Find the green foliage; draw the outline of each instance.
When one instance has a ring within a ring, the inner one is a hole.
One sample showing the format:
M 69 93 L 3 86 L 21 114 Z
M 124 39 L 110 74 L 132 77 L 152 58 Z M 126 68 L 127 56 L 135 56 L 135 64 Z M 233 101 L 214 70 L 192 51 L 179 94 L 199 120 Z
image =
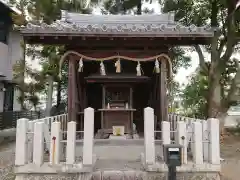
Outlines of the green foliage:
M 192 91 L 195 93 L 200 93 L 196 102 L 190 99 L 192 101 L 189 101 L 185 95 L 185 104 L 192 107 L 192 111 L 199 110 L 193 114 L 199 114 L 206 113 L 206 107 L 207 107 L 208 116 L 215 117 L 221 111 L 229 105 L 229 98 L 236 88 L 236 84 L 233 83 L 238 67 L 238 62 L 234 59 L 230 57 L 236 49 L 239 40 L 236 36 L 240 31 L 240 11 L 235 11 L 236 1 L 220 0 L 207 1 L 203 0 L 183 0 L 179 1 L 173 0 L 167 0 L 161 1 L 163 12 L 175 12 L 175 19 L 184 25 L 188 26 L 192 25 L 201 26 L 206 26 L 219 27 L 220 29 L 216 31 L 215 36 L 212 40 L 211 45 L 205 46 L 195 46 L 196 49 L 199 56 L 201 73 L 191 80 L 184 93 L 190 96 Z M 206 85 L 207 89 L 202 89 L 202 85 L 199 86 L 195 83 L 203 83 L 201 77 L 199 80 L 199 76 L 204 76 L 207 81 Z M 208 64 L 206 63 L 203 55 L 203 50 L 211 54 L 211 58 Z M 215 89 L 221 86 L 221 93 L 219 94 Z M 205 91 L 212 95 L 207 96 L 206 98 Z M 220 103 L 217 99 L 221 99 Z M 206 106 L 206 100 L 208 105 Z M 190 102 L 194 104 L 189 104 Z
M 188 116 L 190 117 L 194 117 L 204 119 L 207 117 L 207 108 L 208 82 L 208 78 L 202 74 L 201 75 L 200 71 L 197 71 L 197 73 L 192 75 L 189 80 L 189 82 L 186 86 L 181 95 L 182 100 L 182 104 L 185 111 L 184 113 Z
M 16 64 L 13 66 L 14 76 L 14 80 L 17 84 L 17 86 L 21 91 L 21 97 L 18 98 L 21 103 L 23 108 L 25 108 L 24 103 L 31 103 L 35 109 L 39 101 L 39 94 L 46 92 L 47 86 L 46 79 L 49 75 L 54 77 L 54 81 L 64 86 L 59 89 L 61 91 L 65 88 L 66 90 L 67 79 L 60 80 L 58 77 L 59 67 L 59 62 L 60 58 L 64 51 L 64 47 L 52 46 L 27 46 L 26 48 L 24 43 L 22 43 L 22 47 L 24 50 L 24 55 L 23 59 L 17 60 Z M 14 23 L 17 25 L 25 25 L 27 17 L 30 21 L 34 21 L 36 23 L 44 22 L 48 24 L 52 23 L 54 21 L 60 17 L 60 10 L 64 9 L 70 11 L 84 13 L 91 13 L 91 8 L 83 9 L 83 5 L 82 1 L 73 1 L 61 0 L 57 1 L 47 0 L 10 0 L 10 4 L 15 6 L 23 13 L 20 15 L 13 15 Z M 33 60 L 36 59 L 40 60 L 41 70 L 42 71 L 38 71 L 31 68 L 26 64 L 25 59 L 26 56 L 31 57 Z M 26 77 L 29 77 L 33 80 L 29 83 L 25 82 Z M 92 1 L 92 4 L 96 3 L 98 1 Z M 63 72 L 67 70 L 66 68 L 63 68 Z
M 175 73 L 176 74 L 178 69 L 181 67 L 187 68 L 190 67 L 191 58 L 185 54 L 185 51 L 180 47 L 171 47 L 170 49 L 169 47 L 169 51 L 168 54 L 172 61 L 173 69 L 173 73 Z

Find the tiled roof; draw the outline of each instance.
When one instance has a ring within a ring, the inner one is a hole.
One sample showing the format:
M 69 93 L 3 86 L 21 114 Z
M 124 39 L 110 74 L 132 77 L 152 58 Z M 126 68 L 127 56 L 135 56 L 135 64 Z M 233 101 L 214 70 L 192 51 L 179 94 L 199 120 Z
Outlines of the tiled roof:
M 57 34 L 90 35 L 94 34 L 95 35 L 99 34 L 102 35 L 106 34 L 117 35 L 143 35 L 164 36 L 162 35 L 171 36 L 189 36 L 193 35 L 199 37 L 212 37 L 214 30 L 210 27 L 197 27 L 194 25 L 187 27 L 180 24 L 174 21 L 174 14 L 172 13 L 153 15 L 88 15 L 75 13 L 71 13 L 66 11 L 62 11 L 61 15 L 61 19 L 56 21 L 52 24 L 48 25 L 47 24 L 35 25 L 30 23 L 25 27 L 22 28 L 22 34 Z

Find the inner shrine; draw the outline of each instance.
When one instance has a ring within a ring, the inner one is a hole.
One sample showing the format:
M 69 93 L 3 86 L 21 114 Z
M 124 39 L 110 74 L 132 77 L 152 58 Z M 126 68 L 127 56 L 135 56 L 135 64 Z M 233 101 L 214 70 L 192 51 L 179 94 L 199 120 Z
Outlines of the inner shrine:
M 159 123 L 164 120 L 167 121 L 169 104 L 167 99 L 169 92 L 169 82 L 173 76 L 172 69 L 173 67 L 171 58 L 169 56 L 169 49 L 174 46 L 200 44 L 209 44 L 213 34 L 212 28 L 206 27 L 199 27 L 193 26 L 185 27 L 174 21 L 174 13 L 155 15 L 87 15 L 62 11 L 60 20 L 56 20 L 52 25 L 43 24 L 39 25 L 29 24 L 21 31 L 26 42 L 30 44 L 41 44 L 64 45 L 66 51 L 59 62 L 60 68 L 59 77 L 63 76 L 60 69 L 68 63 L 68 112 L 69 120 L 76 121 L 78 130 L 83 130 L 83 125 L 84 109 L 91 106 L 95 111 L 94 118 L 95 138 L 110 138 L 112 134 L 132 138 L 143 135 L 144 130 L 143 119 L 143 110 L 146 106 L 154 108 L 155 118 L 155 129 L 160 129 Z

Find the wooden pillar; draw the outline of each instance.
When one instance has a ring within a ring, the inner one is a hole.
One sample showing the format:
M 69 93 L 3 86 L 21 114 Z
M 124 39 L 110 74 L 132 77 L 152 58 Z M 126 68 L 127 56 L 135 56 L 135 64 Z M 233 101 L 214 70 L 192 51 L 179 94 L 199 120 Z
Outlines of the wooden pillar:
M 68 75 L 68 113 L 69 117 L 68 120 L 71 121 L 76 121 L 76 76 L 75 61 L 71 55 L 69 60 Z
M 166 66 L 167 61 L 164 59 L 161 60 L 160 77 L 159 75 L 160 81 L 160 88 L 159 86 L 160 90 L 159 92 L 160 98 L 160 121 L 168 121 L 168 110 L 167 93 L 167 64 Z

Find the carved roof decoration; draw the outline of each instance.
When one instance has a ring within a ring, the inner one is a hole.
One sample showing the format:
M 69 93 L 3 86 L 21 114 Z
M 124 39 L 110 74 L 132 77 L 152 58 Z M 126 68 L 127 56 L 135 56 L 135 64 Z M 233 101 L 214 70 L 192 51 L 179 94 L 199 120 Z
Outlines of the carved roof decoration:
M 212 37 L 214 32 L 213 28 L 204 26 L 205 27 L 197 27 L 193 25 L 186 27 L 174 21 L 174 13 L 160 14 L 156 15 L 89 15 L 76 13 L 72 13 L 61 10 L 61 19 L 56 21 L 52 24 L 48 25 L 43 23 L 40 25 L 36 25 L 29 22 L 26 27 L 21 27 L 21 33 L 26 34 L 62 35 L 70 35 L 77 36 L 82 35 L 86 36 L 97 35 L 123 35 L 130 36 L 128 35 L 148 36 L 163 37 L 167 36 L 186 37 L 190 36 L 203 37 Z

